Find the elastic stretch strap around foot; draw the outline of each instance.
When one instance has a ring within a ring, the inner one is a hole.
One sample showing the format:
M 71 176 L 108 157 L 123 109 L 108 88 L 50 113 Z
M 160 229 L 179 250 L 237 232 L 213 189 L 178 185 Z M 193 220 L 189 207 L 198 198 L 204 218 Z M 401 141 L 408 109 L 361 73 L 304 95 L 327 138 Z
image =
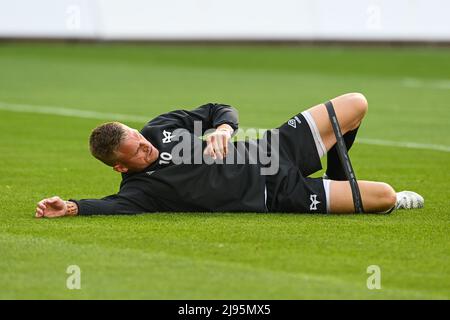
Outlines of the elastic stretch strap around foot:
M 332 102 L 329 101 L 325 103 L 328 113 L 336 138 L 337 142 L 336 144 L 339 158 L 344 170 L 346 177 L 350 184 L 351 188 L 354 205 L 356 213 L 364 213 L 360 191 L 357 182 L 356 177 L 352 166 L 341 130 L 339 124 Z

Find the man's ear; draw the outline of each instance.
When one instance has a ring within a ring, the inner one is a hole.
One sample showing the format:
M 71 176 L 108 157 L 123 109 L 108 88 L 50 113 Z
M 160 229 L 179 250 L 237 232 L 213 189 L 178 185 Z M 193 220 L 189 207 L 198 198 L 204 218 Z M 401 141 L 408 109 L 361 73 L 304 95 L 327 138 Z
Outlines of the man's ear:
M 117 164 L 113 166 L 113 170 L 117 172 L 124 173 L 128 172 L 128 168 L 124 166 L 121 164 Z

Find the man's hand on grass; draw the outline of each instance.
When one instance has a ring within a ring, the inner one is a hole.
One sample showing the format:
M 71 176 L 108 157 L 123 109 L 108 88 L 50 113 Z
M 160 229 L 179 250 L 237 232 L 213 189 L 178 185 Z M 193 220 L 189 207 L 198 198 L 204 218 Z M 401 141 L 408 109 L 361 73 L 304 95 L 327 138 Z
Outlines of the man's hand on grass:
M 207 146 L 204 151 L 204 154 L 210 156 L 214 159 L 218 158 L 221 159 L 227 156 L 228 150 L 228 144 L 234 130 L 230 125 L 226 124 L 221 124 L 223 125 L 218 126 L 215 132 L 207 136 Z
M 44 217 L 51 218 L 60 217 L 65 215 L 67 210 L 67 206 L 66 202 L 57 196 L 53 197 L 44 199 L 38 202 L 36 209 L 36 218 L 40 218 Z

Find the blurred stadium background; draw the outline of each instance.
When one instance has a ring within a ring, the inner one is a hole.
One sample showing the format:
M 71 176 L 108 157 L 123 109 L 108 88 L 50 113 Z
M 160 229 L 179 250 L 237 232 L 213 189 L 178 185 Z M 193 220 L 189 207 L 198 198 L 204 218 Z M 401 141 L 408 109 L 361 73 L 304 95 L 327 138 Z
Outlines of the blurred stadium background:
M 278 1 L 158 0 L 39 0 L 0 0 L 0 164 L 0 298 L 40 298 L 263 299 L 339 298 L 400 299 L 450 299 L 449 171 L 450 155 L 449 114 L 450 88 L 450 1 L 440 0 L 282 0 Z M 239 109 L 241 127 L 276 127 L 297 112 L 344 92 L 362 91 L 369 99 L 369 112 L 350 155 L 359 178 L 390 182 L 397 190 L 410 189 L 425 195 L 426 209 L 409 212 L 397 212 L 388 216 L 361 215 L 327 216 L 272 214 L 177 214 L 163 213 L 126 217 L 97 217 L 53 220 L 33 220 L 34 206 L 41 198 L 57 194 L 64 198 L 100 197 L 116 192 L 120 177 L 88 155 L 87 140 L 91 129 L 100 123 L 116 119 L 139 129 L 147 120 L 170 109 L 193 108 L 208 101 L 228 103 Z M 369 265 L 379 265 L 382 272 L 382 290 L 369 290 L 366 285 Z M 66 286 L 68 265 L 78 265 L 82 271 L 81 290 L 69 290 Z
M 447 18 L 450 7 L 450 2 L 443 0 L 360 0 L 331 1 L 327 0 L 249 0 L 245 1 L 195 0 L 186 1 L 180 0 L 159 1 L 131 0 L 127 1 L 115 0 L 46 0 L 36 1 L 22 0 L 12 1 L 2 0 L 0 15 L 0 37 L 8 37 L 107 40 L 274 40 L 281 41 L 285 40 L 296 41 L 300 40 L 357 41 L 401 41 L 450 42 L 450 23 Z

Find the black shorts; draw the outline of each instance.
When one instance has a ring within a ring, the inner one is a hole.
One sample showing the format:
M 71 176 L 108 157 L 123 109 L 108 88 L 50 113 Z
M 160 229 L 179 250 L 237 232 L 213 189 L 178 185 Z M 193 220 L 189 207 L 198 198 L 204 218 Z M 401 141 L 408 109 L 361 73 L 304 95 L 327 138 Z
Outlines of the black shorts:
M 311 116 L 307 112 L 296 115 L 278 128 L 278 133 L 274 130 L 269 130 L 264 138 L 268 138 L 269 144 L 275 134 L 279 134 L 279 170 L 275 175 L 266 175 L 267 200 L 266 204 L 269 212 L 327 213 L 327 196 L 329 185 L 329 181 L 321 178 L 308 178 L 309 175 L 322 169 L 320 158 L 326 151 L 321 140 L 316 126 Z

